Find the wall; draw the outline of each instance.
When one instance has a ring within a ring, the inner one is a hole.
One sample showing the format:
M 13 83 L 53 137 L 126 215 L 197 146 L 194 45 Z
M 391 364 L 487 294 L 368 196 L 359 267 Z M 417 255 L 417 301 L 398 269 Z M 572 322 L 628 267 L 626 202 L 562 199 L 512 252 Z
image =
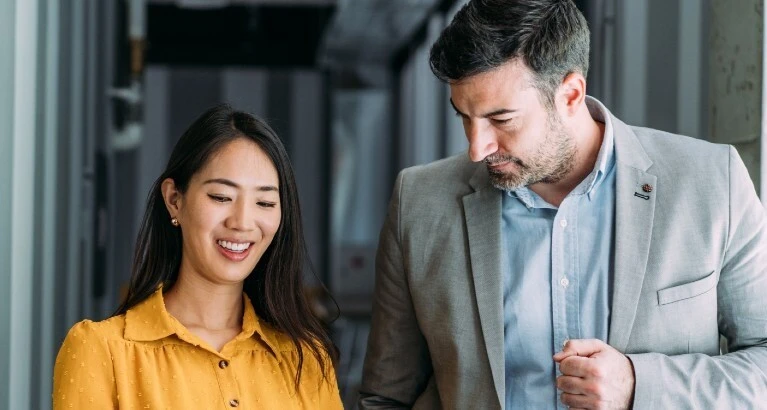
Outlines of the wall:
M 711 99 L 708 108 L 708 128 L 712 141 L 734 145 L 738 150 L 757 188 L 761 189 L 761 154 L 762 96 L 764 4 L 763 0 L 710 0 L 711 26 L 708 46 L 711 51 L 708 62 L 711 74 L 709 86 Z
M 34 232 L 34 194 L 33 190 L 35 174 L 34 162 L 35 138 L 36 93 L 27 91 L 34 89 L 37 66 L 37 2 L 8 1 L 0 3 L 0 25 L 2 31 L 0 38 L 6 39 L 0 43 L 0 86 L 4 91 L 0 97 L 0 137 L 3 148 L 0 152 L 0 236 L 0 324 L 0 408 L 29 408 L 30 370 L 25 364 L 31 360 L 30 344 L 31 336 L 27 326 L 31 321 L 32 314 L 31 295 L 32 284 Z

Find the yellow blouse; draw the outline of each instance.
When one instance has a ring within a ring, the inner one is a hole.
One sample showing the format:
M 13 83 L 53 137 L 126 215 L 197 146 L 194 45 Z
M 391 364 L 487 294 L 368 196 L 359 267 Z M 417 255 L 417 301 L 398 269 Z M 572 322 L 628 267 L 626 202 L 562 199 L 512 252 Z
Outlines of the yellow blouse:
M 297 351 L 288 337 L 258 319 L 249 299 L 245 296 L 242 332 L 218 352 L 188 330 L 166 311 L 161 289 L 122 315 L 99 322 L 83 321 L 72 327 L 63 343 L 54 365 L 53 409 L 235 409 L 343 409 L 332 365 L 326 380 L 322 378 L 317 360 L 308 349 L 304 349 L 303 371 L 299 390 L 295 390 L 295 377 L 298 361 Z

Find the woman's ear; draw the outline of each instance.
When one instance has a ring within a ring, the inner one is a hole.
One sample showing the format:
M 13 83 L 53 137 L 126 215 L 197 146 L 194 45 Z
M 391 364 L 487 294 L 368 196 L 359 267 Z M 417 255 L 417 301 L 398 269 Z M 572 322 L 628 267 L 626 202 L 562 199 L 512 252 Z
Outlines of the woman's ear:
M 165 205 L 169 213 L 171 218 L 180 218 L 180 212 L 181 210 L 183 197 L 181 193 L 177 188 L 174 180 L 170 178 L 166 178 L 161 185 L 161 189 Z

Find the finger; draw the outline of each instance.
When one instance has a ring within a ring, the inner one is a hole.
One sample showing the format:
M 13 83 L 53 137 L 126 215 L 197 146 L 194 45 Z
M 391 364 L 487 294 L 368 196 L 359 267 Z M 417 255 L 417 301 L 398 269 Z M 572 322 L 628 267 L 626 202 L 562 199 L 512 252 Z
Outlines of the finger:
M 601 374 L 599 369 L 594 359 L 577 356 L 572 356 L 565 359 L 560 363 L 559 368 L 560 372 L 564 375 L 583 378 L 592 378 L 599 377 Z
M 562 393 L 560 396 L 560 401 L 571 409 L 577 408 L 586 409 L 593 409 L 597 408 L 597 399 L 586 397 L 588 396 L 566 393 Z
M 565 343 L 562 351 L 555 355 L 555 360 L 558 355 L 563 354 L 568 356 L 575 355 L 587 357 L 600 352 L 604 350 L 607 345 L 599 339 L 572 339 Z
M 570 376 L 559 376 L 556 380 L 556 388 L 564 393 L 583 395 L 588 395 L 587 389 L 589 385 L 587 381 L 582 378 L 578 377 Z
M 567 341 L 564 345 L 563 350 L 554 355 L 553 358 L 555 362 L 560 362 L 568 357 L 577 356 L 588 357 L 603 351 L 610 346 L 597 339 L 574 339 Z
M 568 351 L 563 350 L 563 351 L 556 353 L 553 357 L 554 361 L 558 363 L 560 363 L 565 359 L 569 357 L 576 356 L 577 356 L 577 352 L 573 350 L 566 350 Z

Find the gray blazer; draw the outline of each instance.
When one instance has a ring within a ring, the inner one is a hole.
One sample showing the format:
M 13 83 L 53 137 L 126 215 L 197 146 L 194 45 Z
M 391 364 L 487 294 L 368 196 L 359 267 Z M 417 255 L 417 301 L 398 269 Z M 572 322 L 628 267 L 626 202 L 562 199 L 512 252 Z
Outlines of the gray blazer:
M 643 128 L 630 127 L 613 117 L 616 158 L 615 266 L 608 343 L 631 358 L 636 372 L 635 409 L 767 408 L 767 217 L 742 162 L 734 148 Z M 501 252 L 501 192 L 490 185 L 485 165 L 472 163 L 465 154 L 402 171 L 398 176 L 379 244 L 373 314 L 359 404 L 362 409 L 403 408 L 426 409 L 503 409 L 505 404 Z M 729 354 L 720 355 L 720 333 L 728 339 Z M 647 194 L 641 187 L 649 183 L 654 189 Z

